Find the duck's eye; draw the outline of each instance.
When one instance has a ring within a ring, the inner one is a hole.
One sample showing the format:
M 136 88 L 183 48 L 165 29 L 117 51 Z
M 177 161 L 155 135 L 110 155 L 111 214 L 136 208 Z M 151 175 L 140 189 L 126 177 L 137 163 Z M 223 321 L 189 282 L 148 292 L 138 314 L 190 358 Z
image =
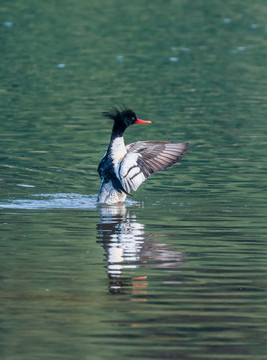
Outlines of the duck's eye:
M 133 116 L 131 120 L 133 121 L 137 121 L 136 120 Z

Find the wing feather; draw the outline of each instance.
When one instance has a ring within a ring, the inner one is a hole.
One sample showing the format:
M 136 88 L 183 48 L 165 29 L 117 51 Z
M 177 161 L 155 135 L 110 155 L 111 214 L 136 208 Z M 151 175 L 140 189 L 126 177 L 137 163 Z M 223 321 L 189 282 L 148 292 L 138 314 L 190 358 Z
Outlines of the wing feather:
M 132 143 L 126 146 L 127 153 L 120 164 L 119 173 L 122 185 L 128 193 L 132 190 L 136 191 L 140 185 L 144 182 L 149 175 L 156 173 L 167 168 L 180 160 L 184 155 L 189 147 L 189 143 L 175 143 L 152 141 L 142 141 L 138 142 Z

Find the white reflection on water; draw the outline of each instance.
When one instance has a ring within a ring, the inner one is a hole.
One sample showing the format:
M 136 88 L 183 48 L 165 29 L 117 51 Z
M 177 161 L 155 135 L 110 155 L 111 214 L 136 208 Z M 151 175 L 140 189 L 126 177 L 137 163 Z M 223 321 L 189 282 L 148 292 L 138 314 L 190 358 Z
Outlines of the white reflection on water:
M 103 245 L 107 252 L 108 272 L 111 277 L 120 276 L 123 268 L 135 268 L 138 266 L 136 262 L 140 261 L 140 252 L 145 238 L 144 225 L 136 222 L 136 216 L 127 211 L 125 205 L 117 205 L 119 206 L 100 207 L 99 209 L 100 221 L 98 229 Z M 132 265 L 128 263 L 132 261 Z
M 109 282 L 109 290 L 113 293 L 118 293 L 125 286 L 132 285 L 132 290 L 136 292 L 136 281 L 141 280 L 142 282 L 147 279 L 147 273 L 145 269 L 149 267 L 158 268 L 172 268 L 180 266 L 184 259 L 184 254 L 180 252 L 168 248 L 168 244 L 155 242 L 159 239 L 159 234 L 147 234 L 145 231 L 145 225 L 137 221 L 137 218 L 133 208 L 126 208 L 125 204 L 114 206 L 99 206 L 99 213 L 100 218 L 98 226 L 99 241 L 105 250 L 106 263 Z M 129 269 L 134 270 L 142 268 L 141 276 L 136 276 L 136 271 L 132 272 L 133 277 L 129 277 Z M 165 238 L 169 236 L 161 233 L 160 238 Z

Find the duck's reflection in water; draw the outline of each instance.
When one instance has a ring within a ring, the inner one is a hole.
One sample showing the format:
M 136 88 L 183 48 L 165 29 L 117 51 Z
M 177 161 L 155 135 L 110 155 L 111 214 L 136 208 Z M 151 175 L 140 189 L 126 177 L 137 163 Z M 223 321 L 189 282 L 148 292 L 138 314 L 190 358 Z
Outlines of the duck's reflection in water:
M 121 293 L 124 288 L 133 287 L 132 292 L 136 294 L 139 288 L 143 293 L 148 281 L 146 275 L 145 268 L 149 267 L 160 268 L 171 268 L 178 267 L 184 259 L 184 254 L 178 251 L 170 250 L 166 244 L 154 241 L 156 237 L 165 237 L 168 235 L 145 234 L 145 225 L 136 221 L 136 216 L 133 208 L 128 208 L 124 204 L 115 206 L 101 206 L 99 209 L 100 220 L 98 226 L 99 242 L 105 250 L 109 283 L 109 290 L 113 293 Z M 129 271 L 124 271 L 127 269 L 136 269 L 141 267 L 143 270 L 141 276 L 129 277 Z

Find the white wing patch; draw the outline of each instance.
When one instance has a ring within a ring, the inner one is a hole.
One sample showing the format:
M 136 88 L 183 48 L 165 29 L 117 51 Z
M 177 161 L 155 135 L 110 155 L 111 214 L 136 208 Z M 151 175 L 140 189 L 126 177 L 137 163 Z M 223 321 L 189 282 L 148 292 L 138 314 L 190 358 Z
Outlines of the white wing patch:
M 137 163 L 138 159 L 141 155 L 137 153 L 132 153 L 130 152 L 125 156 L 123 161 L 121 164 L 119 172 L 121 182 L 126 191 L 129 192 L 132 188 L 135 192 L 139 186 L 144 182 L 146 178 L 143 173 L 142 170 Z
M 116 172 L 118 175 L 122 185 L 125 190 L 130 193 L 131 189 L 136 191 L 140 185 L 144 182 L 149 175 L 165 169 L 180 160 L 187 150 L 189 146 L 188 143 L 174 143 L 151 141 L 146 141 L 142 142 L 138 142 L 126 145 L 127 152 Z

